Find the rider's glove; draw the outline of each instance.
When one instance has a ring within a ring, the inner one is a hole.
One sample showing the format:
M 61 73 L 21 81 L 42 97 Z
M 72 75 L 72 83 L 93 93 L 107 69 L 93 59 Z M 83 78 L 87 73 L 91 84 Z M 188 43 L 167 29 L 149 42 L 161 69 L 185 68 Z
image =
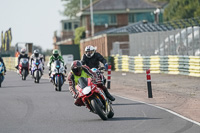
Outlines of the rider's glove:
M 73 96 L 75 100 L 76 99 L 77 99 L 79 94 L 77 91 Z
M 108 69 L 108 64 L 106 62 L 104 66 L 105 67 L 105 71 L 109 70 Z
M 102 84 L 102 82 L 98 77 L 97 79 L 93 79 L 93 83 L 96 84 Z

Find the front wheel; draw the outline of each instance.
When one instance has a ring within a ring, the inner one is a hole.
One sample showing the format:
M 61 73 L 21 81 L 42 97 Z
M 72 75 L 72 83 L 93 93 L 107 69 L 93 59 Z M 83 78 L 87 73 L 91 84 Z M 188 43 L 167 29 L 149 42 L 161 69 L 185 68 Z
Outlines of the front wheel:
M 22 80 L 26 80 L 26 70 L 24 68 L 22 71 Z
M 0 86 L 1 88 L 1 84 L 3 80 L 3 78 L 0 74 Z
M 96 113 L 96 115 L 97 113 L 102 120 L 107 120 L 108 118 L 106 112 L 105 113 L 104 109 L 101 108 L 96 100 L 97 99 L 93 99 L 92 98 L 91 103 Z
M 40 78 L 39 75 L 39 71 L 37 69 L 36 74 L 36 80 L 35 78 L 37 84 L 38 83 L 39 83 Z
M 62 87 L 61 89 L 62 84 L 61 75 L 59 76 L 57 76 L 57 83 L 58 91 L 61 91 Z
M 109 108 L 108 118 L 112 118 L 114 115 L 114 111 L 111 104 L 109 103 L 110 105 L 109 106 L 110 110 Z

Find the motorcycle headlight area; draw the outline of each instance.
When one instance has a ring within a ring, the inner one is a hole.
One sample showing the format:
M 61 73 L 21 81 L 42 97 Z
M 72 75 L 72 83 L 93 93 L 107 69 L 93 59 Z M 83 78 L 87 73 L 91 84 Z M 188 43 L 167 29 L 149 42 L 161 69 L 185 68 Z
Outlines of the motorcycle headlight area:
M 91 88 L 92 87 L 89 86 L 85 87 L 82 91 L 82 93 L 86 95 L 90 93 L 91 92 Z
M 54 72 L 57 72 L 57 69 L 54 69 Z

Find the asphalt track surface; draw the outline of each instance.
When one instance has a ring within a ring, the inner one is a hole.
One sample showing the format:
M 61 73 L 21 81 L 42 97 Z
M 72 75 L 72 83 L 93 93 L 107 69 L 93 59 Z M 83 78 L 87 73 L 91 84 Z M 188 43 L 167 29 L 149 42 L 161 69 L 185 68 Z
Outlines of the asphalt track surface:
M 200 126 L 168 112 L 164 110 L 142 103 L 122 98 L 116 96 L 116 101 L 113 102 L 113 106 L 115 113 L 114 117 L 106 121 L 102 121 L 96 114 L 91 113 L 84 107 L 78 107 L 73 104 L 73 99 L 71 95 L 68 90 L 68 86 L 65 84 L 63 87 L 62 92 L 55 92 L 53 85 L 49 81 L 45 79 L 41 79 L 39 84 L 34 83 L 33 79 L 29 76 L 26 81 L 22 81 L 20 76 L 13 72 L 7 72 L 7 74 L 0 90 L 0 133 L 81 133 L 150 133 L 200 133 Z

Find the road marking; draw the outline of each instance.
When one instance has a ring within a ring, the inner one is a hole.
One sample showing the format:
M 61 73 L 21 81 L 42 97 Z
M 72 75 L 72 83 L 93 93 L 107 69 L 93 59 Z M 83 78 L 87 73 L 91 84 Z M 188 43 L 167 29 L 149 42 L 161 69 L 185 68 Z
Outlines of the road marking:
M 148 103 L 142 101 L 134 100 L 121 96 L 114 94 L 114 95 L 124 99 L 130 100 L 135 102 L 139 102 L 144 104 L 152 106 L 162 110 L 166 111 L 179 117 L 186 120 L 191 122 L 199 126 L 200 126 L 200 123 L 191 119 L 187 118 L 184 116 L 177 113 L 173 111 L 159 106 Z

